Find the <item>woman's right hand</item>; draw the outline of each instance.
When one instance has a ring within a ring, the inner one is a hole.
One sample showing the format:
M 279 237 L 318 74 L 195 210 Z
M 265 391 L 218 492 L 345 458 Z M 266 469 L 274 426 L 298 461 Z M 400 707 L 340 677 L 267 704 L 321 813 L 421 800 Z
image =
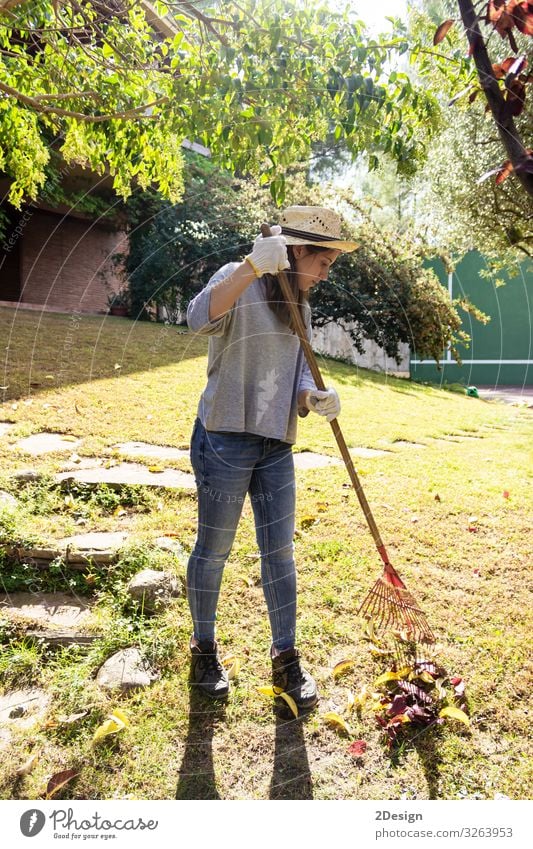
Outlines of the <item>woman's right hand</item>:
M 245 259 L 253 269 L 258 278 L 265 274 L 270 274 L 275 275 L 285 269 L 290 268 L 290 264 L 288 258 L 285 238 L 281 234 L 281 227 L 275 224 L 271 229 L 272 235 L 268 237 L 258 236 L 255 241 L 252 252 Z

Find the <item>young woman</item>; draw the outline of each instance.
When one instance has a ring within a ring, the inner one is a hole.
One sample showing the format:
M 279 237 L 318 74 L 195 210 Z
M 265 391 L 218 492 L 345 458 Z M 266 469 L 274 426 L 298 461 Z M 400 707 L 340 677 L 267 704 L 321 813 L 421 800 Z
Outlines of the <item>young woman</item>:
M 207 384 L 200 400 L 191 440 L 191 459 L 198 489 L 198 533 L 187 571 L 187 592 L 194 628 L 191 643 L 191 680 L 212 698 L 224 698 L 229 690 L 228 678 L 218 656 L 215 634 L 216 610 L 223 569 L 231 550 L 246 494 L 250 495 L 261 558 L 261 576 L 272 632 L 271 654 L 274 684 L 291 695 L 300 709 L 312 708 L 319 699 L 314 679 L 300 664 L 300 655 L 295 646 L 296 622 L 296 577 L 293 546 L 295 523 L 295 481 L 292 448 L 296 438 L 297 417 L 315 412 L 331 421 L 341 410 L 336 390 L 317 391 L 306 363 L 276 276 L 284 269 L 311 338 L 310 312 L 306 293 L 326 276 L 341 251 L 353 251 L 357 246 L 340 238 L 340 219 L 333 211 L 319 207 L 288 207 L 269 238 L 257 237 L 252 252 L 241 262 L 230 263 L 221 268 L 189 305 L 187 319 L 192 331 L 209 336 Z

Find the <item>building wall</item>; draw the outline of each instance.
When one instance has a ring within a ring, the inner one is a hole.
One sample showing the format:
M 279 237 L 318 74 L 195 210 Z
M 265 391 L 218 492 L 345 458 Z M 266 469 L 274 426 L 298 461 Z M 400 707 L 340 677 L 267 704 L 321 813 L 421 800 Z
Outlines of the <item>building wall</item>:
M 459 383 L 465 385 L 492 386 L 533 386 L 533 300 L 531 296 L 533 277 L 530 262 L 517 263 L 515 276 L 500 273 L 486 278 L 479 277 L 480 270 L 488 270 L 487 262 L 479 252 L 471 251 L 458 263 L 452 275 L 447 275 L 440 261 L 436 261 L 432 266 L 453 299 L 465 296 L 491 318 L 487 324 L 481 324 L 460 308 L 464 328 L 471 337 L 470 347 L 458 346 L 463 365 L 457 364 L 449 351 L 443 352 L 439 371 L 434 361 L 419 360 L 413 350 L 411 361 L 411 377 L 416 380 L 428 381 L 443 384 Z
M 340 325 L 331 322 L 322 328 L 313 328 L 312 348 L 319 353 L 340 358 L 348 362 L 354 363 L 360 367 L 389 374 L 400 374 L 407 377 L 409 373 L 409 346 L 403 343 L 399 345 L 400 363 L 387 356 L 383 349 L 374 342 L 369 340 L 364 340 L 364 353 L 360 354 L 356 349 L 350 336 Z
M 21 303 L 39 304 L 47 307 L 66 311 L 95 312 L 107 311 L 109 291 L 117 291 L 121 282 L 111 256 L 117 251 L 125 252 L 127 243 L 125 233 L 121 231 L 113 231 L 94 222 L 36 210 L 28 221 L 21 238 Z

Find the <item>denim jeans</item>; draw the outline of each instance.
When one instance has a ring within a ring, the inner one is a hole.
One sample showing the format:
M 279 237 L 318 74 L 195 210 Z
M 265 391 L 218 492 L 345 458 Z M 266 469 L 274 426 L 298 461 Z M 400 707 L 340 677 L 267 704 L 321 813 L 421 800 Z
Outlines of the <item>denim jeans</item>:
M 214 640 L 216 612 L 223 570 L 233 544 L 245 497 L 249 493 L 254 515 L 257 540 L 261 555 L 261 579 L 268 610 L 274 645 L 280 651 L 294 647 L 296 616 L 296 578 L 294 557 L 295 483 L 292 448 L 289 443 L 248 433 L 206 431 L 198 418 L 194 426 L 191 441 L 191 461 L 196 480 L 198 496 L 198 529 L 196 542 L 188 563 L 187 578 L 187 595 L 194 626 L 194 635 L 197 640 Z

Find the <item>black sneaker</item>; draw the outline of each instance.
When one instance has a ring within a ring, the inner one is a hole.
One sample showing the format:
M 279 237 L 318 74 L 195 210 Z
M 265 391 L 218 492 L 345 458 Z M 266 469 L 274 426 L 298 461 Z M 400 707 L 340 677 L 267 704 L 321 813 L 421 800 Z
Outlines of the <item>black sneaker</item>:
M 217 642 L 208 640 L 204 640 L 191 647 L 191 683 L 198 685 L 205 694 L 212 698 L 217 699 L 225 698 L 229 691 L 229 681 L 226 671 L 220 661 L 217 650 Z
M 292 697 L 299 709 L 305 710 L 314 707 L 318 701 L 317 687 L 313 677 L 300 665 L 300 655 L 297 649 L 292 648 L 282 652 L 276 657 L 272 658 L 273 687 L 278 687 Z

